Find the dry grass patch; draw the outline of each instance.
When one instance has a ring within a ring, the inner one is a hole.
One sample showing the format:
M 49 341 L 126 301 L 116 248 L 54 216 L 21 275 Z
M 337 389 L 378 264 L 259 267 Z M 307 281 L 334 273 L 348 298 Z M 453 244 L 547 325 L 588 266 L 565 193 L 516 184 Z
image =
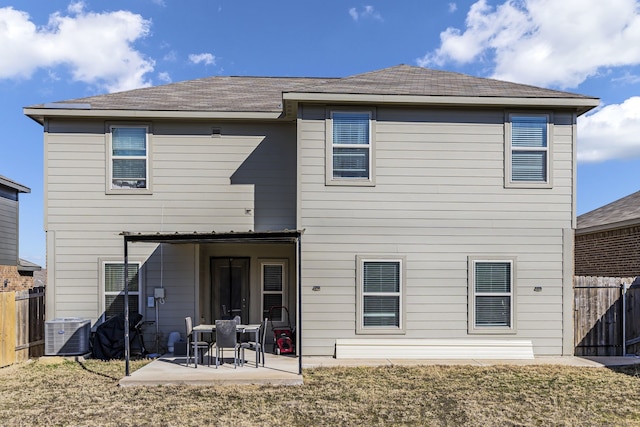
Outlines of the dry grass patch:
M 43 360 L 0 369 L 0 425 L 85 426 L 132 426 L 235 425 L 349 426 L 402 425 L 459 426 L 495 425 L 542 426 L 554 425 L 609 426 L 640 426 L 640 367 L 634 366 L 616 370 L 551 366 L 496 366 L 490 367 L 446 366 L 327 368 L 305 370 L 303 386 L 197 386 L 117 387 L 124 370 L 123 361 L 103 362 L 99 361 L 47 363 Z M 133 361 L 132 371 L 147 363 Z

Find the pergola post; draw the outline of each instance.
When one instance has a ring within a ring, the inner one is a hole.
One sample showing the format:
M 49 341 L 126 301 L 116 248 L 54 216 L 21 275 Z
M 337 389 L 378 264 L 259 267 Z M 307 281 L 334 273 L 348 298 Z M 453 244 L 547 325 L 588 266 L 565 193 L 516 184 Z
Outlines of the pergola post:
M 126 236 L 124 238 L 124 329 L 125 351 L 125 375 L 130 377 L 130 353 L 129 330 L 129 313 L 128 284 L 129 280 L 128 273 L 128 242 Z

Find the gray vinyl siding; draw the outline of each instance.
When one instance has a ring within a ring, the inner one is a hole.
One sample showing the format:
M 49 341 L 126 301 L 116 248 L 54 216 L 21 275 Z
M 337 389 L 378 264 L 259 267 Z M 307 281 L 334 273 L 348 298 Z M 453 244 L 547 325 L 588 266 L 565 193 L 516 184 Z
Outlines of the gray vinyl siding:
M 0 265 L 4 265 L 13 266 L 17 265 L 18 259 L 18 201 L 11 200 L 0 196 Z
M 47 317 L 84 317 L 96 322 L 102 314 L 100 259 L 122 260 L 123 246 L 122 231 L 138 233 L 257 231 L 291 229 L 295 228 L 295 155 L 295 123 L 242 124 L 231 122 L 128 122 L 149 125 L 151 194 L 106 194 L 108 152 L 105 132 L 111 124 L 127 124 L 121 121 L 107 122 L 99 120 L 60 120 L 48 120 L 45 129 L 45 175 L 46 179 L 45 226 L 48 232 L 48 262 L 55 262 L 48 279 L 53 293 Z M 161 320 L 159 325 L 163 334 L 175 330 L 183 333 L 185 315 L 197 316 L 199 312 L 197 292 L 200 281 L 200 269 L 208 270 L 208 261 L 202 261 L 195 245 L 164 245 L 162 255 L 158 244 L 130 244 L 130 259 L 142 261 L 144 282 L 140 297 L 146 321 L 155 319 L 155 308 L 146 308 L 146 299 L 162 281 L 167 288 L 167 304 L 160 306 Z M 212 138 L 211 127 L 221 128 L 222 136 Z
M 480 110 L 377 108 L 375 187 L 325 186 L 325 106 L 303 105 L 299 122 L 299 144 L 300 180 L 298 226 L 305 229 L 303 240 L 303 322 L 305 354 L 333 355 L 335 338 L 364 338 L 368 335 L 356 335 L 356 255 L 379 254 L 406 256 L 406 338 L 515 338 L 532 340 L 536 354 L 562 354 L 563 267 L 563 229 L 570 229 L 573 215 L 573 114 L 555 111 L 553 131 L 553 187 L 549 189 L 531 188 L 504 188 L 504 109 Z M 517 335 L 478 336 L 467 333 L 468 256 L 517 256 Z M 311 292 L 312 286 L 321 286 L 320 292 Z M 536 286 L 542 287 L 542 292 L 533 292 Z

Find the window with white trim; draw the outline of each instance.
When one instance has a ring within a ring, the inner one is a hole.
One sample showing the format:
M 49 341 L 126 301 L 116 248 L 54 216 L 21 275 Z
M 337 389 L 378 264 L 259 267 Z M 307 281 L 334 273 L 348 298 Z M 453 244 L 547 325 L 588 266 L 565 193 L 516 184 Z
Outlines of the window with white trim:
M 374 148 L 373 111 L 362 111 L 336 110 L 330 112 L 327 132 L 328 136 L 327 153 L 327 184 L 359 185 L 373 185 Z
M 149 189 L 149 157 L 148 130 L 148 126 L 111 126 L 110 163 L 110 189 L 114 190 L 131 189 Z
M 469 302 L 470 313 L 469 314 L 469 333 L 510 333 L 515 332 L 514 316 L 515 298 L 514 272 L 515 266 L 515 258 L 509 259 L 470 259 Z
M 285 279 L 286 271 L 284 262 L 263 261 L 261 265 L 262 303 L 262 308 L 263 318 L 268 317 L 272 307 L 278 307 L 285 306 Z M 276 309 L 272 312 L 273 320 L 280 321 L 288 320 L 282 318 L 282 309 Z
M 123 285 L 124 281 L 124 263 L 118 262 L 103 262 L 103 272 L 104 306 L 103 321 L 115 316 L 124 313 L 124 289 Z M 128 274 L 129 282 L 128 287 L 129 309 L 130 315 L 140 313 L 140 275 L 139 277 L 140 263 L 128 263 Z
M 358 315 L 358 333 L 379 333 L 400 332 L 404 331 L 403 310 L 404 276 L 403 265 L 404 259 L 395 259 L 371 257 L 358 257 Z
M 522 185 L 547 186 L 551 184 L 550 173 L 550 149 L 549 114 L 509 114 L 508 124 L 509 131 L 507 136 L 508 146 L 507 152 L 509 169 L 507 185 L 515 186 Z

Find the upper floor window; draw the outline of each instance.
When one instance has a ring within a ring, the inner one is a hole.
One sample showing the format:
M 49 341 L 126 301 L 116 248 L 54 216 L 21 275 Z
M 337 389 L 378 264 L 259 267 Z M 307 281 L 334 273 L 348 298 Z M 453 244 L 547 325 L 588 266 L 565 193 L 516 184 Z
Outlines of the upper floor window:
M 551 149 L 549 126 L 549 114 L 510 114 L 508 122 L 507 142 L 508 174 L 507 186 L 551 186 L 550 160 L 551 154 Z
M 341 110 L 339 111 L 331 111 L 328 129 L 327 166 L 327 184 L 338 184 L 349 185 L 358 184 L 373 185 L 373 179 L 374 149 L 373 111 L 355 111 Z
M 110 189 L 120 190 L 123 189 L 149 189 L 149 157 L 148 128 L 145 126 L 111 126 L 111 133 L 110 156 Z

